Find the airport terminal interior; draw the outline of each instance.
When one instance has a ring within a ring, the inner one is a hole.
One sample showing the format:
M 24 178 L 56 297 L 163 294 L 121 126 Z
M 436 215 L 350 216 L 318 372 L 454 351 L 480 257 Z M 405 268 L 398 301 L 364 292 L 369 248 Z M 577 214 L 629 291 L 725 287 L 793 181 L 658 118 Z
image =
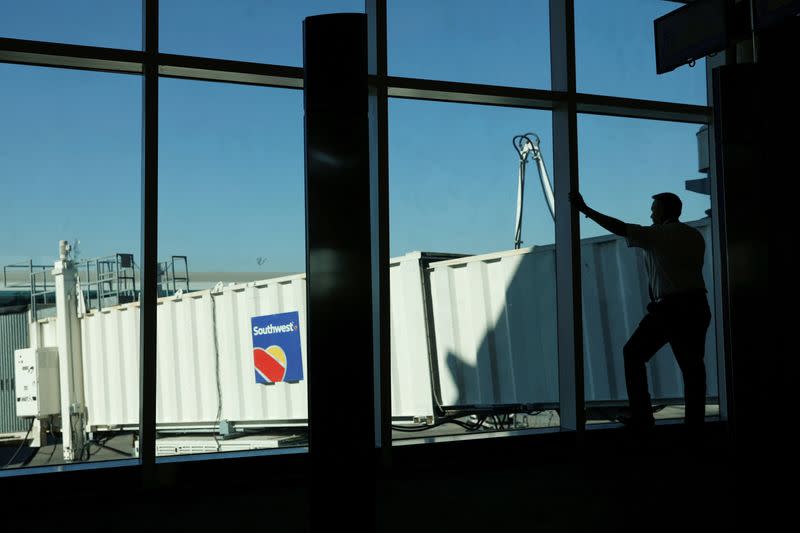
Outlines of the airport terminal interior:
M 800 2 L 793 0 L 441 0 L 231 1 L 148 0 L 0 2 L 0 241 L 0 485 L 8 528 L 110 527 L 115 530 L 200 531 L 269 526 L 274 531 L 364 530 L 369 531 L 587 531 L 739 527 L 746 518 L 765 529 L 779 522 L 788 498 L 776 489 L 788 462 L 785 331 L 790 313 L 772 311 L 767 279 L 768 242 L 790 227 L 789 193 L 774 195 L 792 152 L 786 140 L 798 87 L 790 73 L 798 52 Z M 638 378 L 631 364 L 632 339 L 667 301 L 673 281 L 652 276 L 652 256 L 632 236 L 663 224 L 664 191 L 678 199 L 676 218 L 702 245 L 695 254 L 696 289 L 709 305 L 708 328 L 694 338 L 705 386 L 696 394 L 697 367 L 686 364 L 684 347 L 666 330 Z M 628 398 L 636 382 L 645 388 L 652 424 L 642 428 Z

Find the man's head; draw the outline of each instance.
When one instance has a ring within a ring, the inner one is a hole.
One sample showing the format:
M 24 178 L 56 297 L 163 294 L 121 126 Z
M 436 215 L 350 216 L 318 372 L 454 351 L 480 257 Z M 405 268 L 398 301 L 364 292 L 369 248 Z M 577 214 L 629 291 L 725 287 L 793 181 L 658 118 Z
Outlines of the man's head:
M 654 224 L 659 225 L 664 223 L 677 221 L 682 211 L 682 202 L 678 196 L 670 192 L 658 193 L 652 197 L 654 201 L 651 207 L 651 218 Z

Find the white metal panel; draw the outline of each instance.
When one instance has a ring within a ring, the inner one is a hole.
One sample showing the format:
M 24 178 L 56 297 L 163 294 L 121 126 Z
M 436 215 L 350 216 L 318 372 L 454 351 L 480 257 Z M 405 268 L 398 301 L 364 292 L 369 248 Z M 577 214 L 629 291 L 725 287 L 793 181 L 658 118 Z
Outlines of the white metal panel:
M 57 346 L 56 331 L 56 317 L 50 317 L 30 323 L 30 347 L 34 348 L 39 347 L 53 347 Z
M 158 300 L 157 423 L 162 426 L 208 426 L 217 420 L 217 351 L 219 355 L 219 378 L 222 401 L 221 419 L 242 423 L 305 423 L 307 418 L 306 289 L 303 275 L 228 286 L 221 292 L 202 291 Z M 89 427 L 131 426 L 138 424 L 139 364 L 139 304 L 127 304 L 89 313 L 81 319 Z M 433 414 L 420 256 L 418 252 L 393 260 L 390 278 L 393 292 L 392 316 L 393 415 L 401 417 L 428 416 Z M 259 384 L 255 383 L 250 318 L 289 311 L 299 311 L 304 380 L 298 383 Z M 49 330 L 46 322 L 39 327 L 46 339 Z
M 307 417 L 307 392 L 305 288 L 304 275 L 286 277 L 225 287 L 221 292 L 204 291 L 160 299 L 157 306 L 158 320 L 157 421 L 160 425 L 199 426 L 213 424 L 217 419 L 218 396 L 217 373 L 218 367 L 222 409 L 219 419 L 247 423 L 268 423 L 282 421 L 304 422 Z M 139 339 L 138 304 L 129 304 L 87 314 L 82 321 L 82 331 L 89 427 L 134 425 L 138 422 Z M 255 383 L 251 329 L 251 317 L 298 310 L 299 318 L 304 380 L 298 383 L 259 384 Z
M 390 260 L 391 310 L 392 413 L 394 417 L 431 416 L 436 400 L 432 392 L 432 370 L 439 381 L 442 405 L 555 402 L 558 398 L 554 248 L 546 246 L 436 262 L 423 270 L 430 257 L 417 252 Z M 160 425 L 210 425 L 217 419 L 217 353 L 222 404 L 220 419 L 252 424 L 303 423 L 307 420 L 307 356 L 304 274 L 224 287 L 223 292 L 204 291 L 158 300 L 158 356 L 157 421 Z M 602 237 L 582 243 L 587 401 L 625 399 L 622 346 L 642 316 L 647 299 L 647 281 L 638 255 L 618 238 Z M 139 304 L 129 304 L 87 314 L 81 319 L 86 395 L 90 427 L 138 424 L 139 361 Z M 264 385 L 255 383 L 250 324 L 251 317 L 298 310 L 303 358 L 304 382 Z M 671 355 L 658 354 L 650 366 L 654 399 L 682 397 L 681 375 Z M 31 324 L 32 346 L 55 346 L 55 318 Z M 713 323 L 707 338 L 707 361 L 710 395 L 716 395 L 716 356 Z M 429 334 L 435 336 L 436 368 L 430 369 Z M 707 245 L 706 286 L 713 287 L 710 276 L 711 252 Z M 710 228 L 707 221 L 695 223 L 708 241 Z M 427 323 L 426 298 L 432 311 L 433 323 Z
M 599 238 L 583 240 L 581 247 L 582 270 L 584 367 L 585 379 L 585 397 L 587 401 L 608 401 L 627 399 L 622 356 L 623 346 L 643 316 L 648 298 L 648 284 L 641 255 L 633 248 L 628 248 L 624 240 L 611 236 L 604 236 Z
M 158 344 L 156 422 L 169 424 L 183 423 L 208 424 L 216 421 L 217 403 L 215 340 L 212 318 L 212 299 L 219 301 L 224 295 L 212 295 L 209 290 L 181 296 L 161 299 L 157 307 Z M 220 351 L 220 359 L 233 355 Z
M 414 252 L 401 257 L 392 259 L 390 265 L 390 303 L 391 375 L 392 417 L 419 417 L 432 416 L 434 401 L 432 394 L 427 325 L 426 320 L 422 264 L 422 253 Z
M 139 309 L 138 304 L 130 304 L 88 314 L 81 318 L 81 336 L 84 374 L 84 392 L 87 409 L 88 425 L 138 425 L 139 405 Z
M 216 328 L 220 353 L 232 355 L 220 358 L 220 374 L 223 390 L 223 418 L 231 420 L 264 421 L 305 421 L 307 417 L 307 385 L 308 379 L 306 329 L 306 292 L 304 275 L 266 281 L 225 289 L 223 298 L 217 300 Z M 255 380 L 250 318 L 282 312 L 297 311 L 299 315 L 303 374 L 303 381 L 296 383 L 257 384 Z
M 551 245 L 432 263 L 429 269 L 439 377 L 443 404 L 449 406 L 473 404 L 554 402 L 558 399 L 556 346 L 555 255 Z M 648 297 L 648 282 L 640 254 L 618 237 L 606 236 L 582 241 L 582 274 L 586 401 L 617 401 L 627 399 L 622 348 L 644 314 Z M 668 345 L 649 364 L 650 389 L 654 400 L 669 400 L 683 397 L 682 376 Z M 718 395 L 716 376 L 717 358 L 713 318 L 706 339 L 706 365 L 709 397 Z M 713 287 L 709 220 L 704 219 L 690 223 L 700 230 L 707 242 L 704 275 L 707 287 Z
M 555 315 L 555 258 L 551 247 L 521 249 L 430 264 L 430 275 L 439 377 L 443 403 L 449 406 L 507 403 L 536 403 L 557 401 L 557 371 Z

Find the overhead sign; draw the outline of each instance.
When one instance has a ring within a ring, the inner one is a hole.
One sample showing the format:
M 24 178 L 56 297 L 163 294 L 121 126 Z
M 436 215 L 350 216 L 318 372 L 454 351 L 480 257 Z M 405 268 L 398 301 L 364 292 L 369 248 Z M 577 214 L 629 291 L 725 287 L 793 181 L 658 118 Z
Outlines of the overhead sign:
M 253 353 L 254 359 L 256 383 L 269 384 L 283 382 L 298 382 L 303 380 L 302 356 L 299 326 L 299 315 L 297 311 L 292 312 L 260 316 L 251 318 Z
M 726 0 L 696 0 L 654 20 L 656 67 L 657 75 L 671 71 L 680 66 L 700 59 L 709 54 L 722 51 L 728 43 L 729 33 L 726 17 Z

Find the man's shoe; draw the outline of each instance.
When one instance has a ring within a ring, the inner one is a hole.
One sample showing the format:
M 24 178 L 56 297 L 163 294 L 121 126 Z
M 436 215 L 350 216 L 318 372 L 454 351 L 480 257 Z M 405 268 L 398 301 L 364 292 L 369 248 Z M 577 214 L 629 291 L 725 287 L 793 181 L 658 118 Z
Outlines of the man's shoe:
M 655 424 L 654 418 L 652 416 L 648 417 L 637 417 L 627 414 L 620 414 L 616 419 L 616 421 L 624 425 L 625 427 L 637 432 L 649 432 L 654 428 Z

